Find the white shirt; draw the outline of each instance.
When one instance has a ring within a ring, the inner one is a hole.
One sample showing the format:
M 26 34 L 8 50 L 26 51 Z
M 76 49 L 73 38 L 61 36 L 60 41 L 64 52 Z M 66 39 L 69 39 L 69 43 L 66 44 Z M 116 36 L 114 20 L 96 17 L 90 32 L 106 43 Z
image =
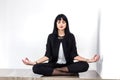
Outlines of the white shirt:
M 66 62 L 63 50 L 62 42 L 60 42 L 59 52 L 58 59 L 57 63 L 61 64 L 65 64 Z

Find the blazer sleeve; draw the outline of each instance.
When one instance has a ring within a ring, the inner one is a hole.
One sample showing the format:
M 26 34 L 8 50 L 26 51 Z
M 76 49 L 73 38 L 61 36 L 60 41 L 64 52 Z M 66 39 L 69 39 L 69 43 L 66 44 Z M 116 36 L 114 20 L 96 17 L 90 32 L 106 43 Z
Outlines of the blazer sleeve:
M 73 60 L 74 58 L 74 57 L 78 56 L 76 45 L 76 41 L 74 35 L 72 33 L 71 40 L 71 46 L 72 44 L 71 52 L 71 56 Z
M 51 46 L 50 35 L 49 35 L 47 40 L 46 49 L 45 56 L 49 58 L 50 60 L 51 56 Z

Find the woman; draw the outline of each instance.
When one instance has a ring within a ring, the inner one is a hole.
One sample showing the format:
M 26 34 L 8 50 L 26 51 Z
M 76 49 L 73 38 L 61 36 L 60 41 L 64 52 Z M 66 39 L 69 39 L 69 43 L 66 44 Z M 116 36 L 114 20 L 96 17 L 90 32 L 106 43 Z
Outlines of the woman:
M 34 73 L 48 76 L 53 75 L 72 75 L 74 73 L 84 72 L 88 70 L 89 66 L 88 62 L 89 63 L 95 62 L 99 60 L 99 55 L 95 55 L 92 59 L 87 59 L 82 57 L 78 55 L 76 47 L 76 43 L 74 35 L 69 31 L 69 26 L 67 18 L 64 14 L 59 14 L 56 18 L 54 22 L 54 26 L 53 33 L 51 33 L 48 37 L 47 41 L 46 50 L 45 56 L 33 62 L 31 61 L 27 58 L 26 58 L 22 60 L 24 64 L 28 65 L 32 65 L 33 67 L 33 71 Z M 46 61 L 47 61 L 49 62 L 47 63 L 42 63 Z M 77 62 L 74 62 L 74 60 L 77 60 Z

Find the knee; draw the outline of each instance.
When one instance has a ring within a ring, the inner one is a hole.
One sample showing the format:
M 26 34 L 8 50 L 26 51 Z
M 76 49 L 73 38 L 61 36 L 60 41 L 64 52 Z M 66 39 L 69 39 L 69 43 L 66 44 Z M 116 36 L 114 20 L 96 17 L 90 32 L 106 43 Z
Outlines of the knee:
M 42 64 L 37 64 L 33 66 L 32 69 L 33 73 L 37 74 L 41 74 L 41 72 L 43 68 Z
M 82 66 L 81 69 L 82 67 L 82 72 L 84 72 L 88 70 L 89 68 L 89 64 L 87 62 L 83 61 L 78 63 L 80 64 L 78 65 L 82 65 Z
M 51 75 L 52 71 L 51 67 L 50 69 L 48 68 L 47 70 L 46 67 L 42 64 L 37 64 L 35 65 L 34 65 L 32 69 L 34 71 L 32 72 L 36 74 L 45 75 L 46 76 Z
M 86 62 L 84 62 L 84 71 L 87 71 L 89 68 L 89 64 Z
M 34 65 L 32 68 L 33 73 L 39 74 L 38 73 L 38 69 L 37 65 Z

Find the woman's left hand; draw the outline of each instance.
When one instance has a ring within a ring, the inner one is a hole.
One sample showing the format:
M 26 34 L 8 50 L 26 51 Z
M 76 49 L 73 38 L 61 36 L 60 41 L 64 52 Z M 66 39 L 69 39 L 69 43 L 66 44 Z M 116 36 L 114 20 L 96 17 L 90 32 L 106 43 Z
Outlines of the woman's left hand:
M 89 59 L 89 62 L 91 62 L 89 63 L 96 62 L 100 59 L 100 56 L 96 54 L 97 55 L 93 55 L 95 56 L 91 59 Z

